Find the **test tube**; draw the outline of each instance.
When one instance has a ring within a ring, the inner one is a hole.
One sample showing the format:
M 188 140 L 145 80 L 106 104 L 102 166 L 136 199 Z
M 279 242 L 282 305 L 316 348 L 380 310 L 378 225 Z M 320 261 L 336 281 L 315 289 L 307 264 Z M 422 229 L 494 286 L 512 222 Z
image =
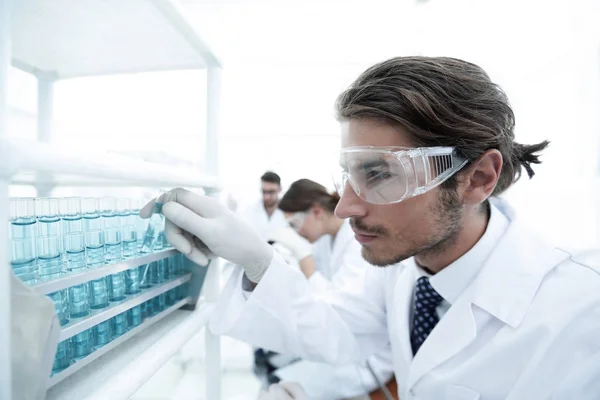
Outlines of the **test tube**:
M 130 199 L 118 199 L 117 212 L 120 219 L 122 241 L 123 245 L 123 257 L 126 259 L 131 258 L 137 255 L 137 234 L 135 222 L 132 218 L 132 204 Z
M 146 253 L 151 253 L 152 251 L 162 249 L 162 238 L 159 244 L 158 238 L 164 230 L 164 217 L 162 214 L 162 207 L 165 202 L 168 201 L 169 193 L 161 189 L 156 197 L 153 210 L 149 220 L 147 229 L 144 235 L 144 240 L 142 245 L 141 252 Z
M 58 344 L 57 350 L 52 370 L 53 375 L 65 369 L 69 366 L 71 357 L 71 344 L 70 339 L 66 339 Z
M 115 274 L 108 276 L 108 281 L 109 299 L 114 302 L 123 300 L 126 296 L 126 283 L 125 272 L 120 272 Z
M 153 303 L 153 307 L 155 312 L 158 313 L 163 312 L 166 307 L 166 297 L 165 293 L 162 293 L 152 299 Z
M 128 322 L 126 312 L 117 315 L 111 319 L 112 323 L 111 324 L 113 335 L 113 339 L 120 336 L 127 332 L 128 328 Z
M 176 300 L 176 290 L 174 289 L 170 289 L 166 294 L 166 304 L 167 306 L 171 306 L 175 304 Z
M 92 353 L 93 347 L 93 337 L 92 330 L 88 329 L 76 335 L 71 338 L 71 344 L 73 355 L 73 359 L 77 360 L 81 359 Z
M 78 197 L 59 198 L 59 212 L 62 222 L 62 229 L 65 234 L 74 232 L 81 233 L 83 232 L 82 209 L 82 199 Z
M 105 252 L 105 259 L 107 263 L 112 263 L 120 261 L 122 258 L 123 253 L 120 218 L 117 212 L 117 198 L 102 198 L 100 201 L 100 209 L 104 230 Z
M 133 222 L 136 228 L 136 233 L 138 245 L 138 252 L 142 252 L 141 251 L 144 241 L 145 235 L 148 225 L 149 220 L 144 218 L 140 217 L 139 213 L 141 209 L 148 201 L 141 199 L 134 199 L 133 201 L 134 215 L 132 216 Z
M 58 203 L 64 236 L 64 241 L 65 253 L 67 264 L 67 270 L 71 272 L 81 272 L 87 270 L 87 261 L 85 253 L 85 237 L 83 231 L 83 220 L 81 208 L 81 199 L 78 197 L 69 197 L 60 199 Z M 89 314 L 90 309 L 89 296 L 89 287 L 87 283 L 82 284 L 69 287 L 69 310 L 72 318 L 79 318 L 84 317 Z
M 156 280 L 155 276 L 157 271 L 157 262 L 153 260 L 153 262 L 140 266 L 140 287 L 144 289 L 152 287 Z
M 52 235 L 60 236 L 61 232 L 60 226 L 59 205 L 59 199 L 55 198 L 35 198 L 35 211 L 38 222 L 38 236 L 54 236 Z
M 141 324 L 143 319 L 142 313 L 142 309 L 141 305 L 139 305 L 132 308 L 127 311 L 127 315 L 128 323 L 130 328 L 133 328 Z
M 95 346 L 96 349 L 101 347 L 107 344 L 111 341 L 112 336 L 111 329 L 111 323 L 109 319 L 93 327 L 93 331 Z
M 53 234 L 54 235 L 38 236 L 36 242 L 36 247 L 38 270 L 40 280 L 45 281 L 59 278 L 63 272 L 63 261 L 61 256 L 60 241 L 60 236 Z
M 37 279 L 36 252 L 35 253 L 36 242 L 36 229 L 35 206 L 33 198 L 10 198 L 9 203 L 10 233 L 10 263 L 14 274 L 26 284 L 31 285 L 36 283 Z
M 90 301 L 90 307 L 93 309 L 101 309 L 109 306 L 109 302 L 107 277 L 103 277 L 98 279 L 90 281 L 89 285 Z
M 93 268 L 104 265 L 105 261 L 105 242 L 104 238 L 103 225 L 99 209 L 99 203 L 98 199 L 92 198 L 82 198 L 82 204 L 83 226 L 84 230 L 86 251 L 86 263 L 88 267 Z

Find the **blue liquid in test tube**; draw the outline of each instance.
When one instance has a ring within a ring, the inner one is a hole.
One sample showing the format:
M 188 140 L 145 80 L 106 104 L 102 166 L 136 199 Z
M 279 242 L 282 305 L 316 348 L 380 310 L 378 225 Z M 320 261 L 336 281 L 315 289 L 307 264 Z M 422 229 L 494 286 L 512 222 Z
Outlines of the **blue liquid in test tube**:
M 90 305 L 92 309 L 100 309 L 108 307 L 109 303 L 108 286 L 107 281 L 107 277 L 103 277 L 89 282 L 89 286 L 90 300 Z
M 152 299 L 153 303 L 153 306 L 155 313 L 159 313 L 163 311 L 166 307 L 166 297 L 165 293 L 162 293 Z
M 86 254 L 86 263 L 88 267 L 92 268 L 101 266 L 105 264 L 105 244 L 103 228 L 103 222 L 99 210 L 99 203 L 98 199 L 92 198 L 83 198 L 82 201 L 83 226 L 85 238 Z
M 62 234 L 60 217 L 59 214 L 59 198 L 35 198 L 35 206 L 37 221 L 37 237 L 46 237 L 55 236 L 59 238 L 58 248 L 61 258 L 63 255 Z
M 164 274 L 165 268 L 164 259 L 162 259 L 154 262 L 154 266 L 151 270 L 150 280 L 152 284 L 159 284 L 163 283 L 164 279 Z
M 96 348 L 99 348 L 107 344 L 111 341 L 112 337 L 111 326 L 111 321 L 109 320 L 101 323 L 97 325 L 92 328 L 93 330 L 95 345 Z
M 175 304 L 176 300 L 176 293 L 175 289 L 170 289 L 166 294 L 166 304 L 167 306 L 171 306 Z
M 38 236 L 36 250 L 37 256 L 38 271 L 40 280 L 45 281 L 56 279 L 60 277 L 63 273 L 63 260 L 60 247 L 60 235 L 50 235 L 48 236 Z
M 118 262 L 123 258 L 123 253 L 120 218 L 117 212 L 117 198 L 104 198 L 100 200 L 100 210 L 104 229 L 105 251 L 105 259 L 107 263 L 113 263 Z
M 120 336 L 127 332 L 128 328 L 128 322 L 126 312 L 119 314 L 114 317 L 111 319 L 112 323 L 113 338 L 119 337 Z
M 37 280 L 37 271 L 35 247 L 36 243 L 36 229 L 35 204 L 33 198 L 14 198 L 9 200 L 10 232 L 10 264 L 14 274 L 26 284 L 31 285 L 35 284 Z
M 127 313 L 128 323 L 130 328 L 133 328 L 141 324 L 143 319 L 142 313 L 142 309 L 141 305 L 138 305 L 128 310 Z
M 115 274 L 108 276 L 109 290 L 109 299 L 114 302 L 123 300 L 126 296 L 126 285 L 125 272 L 120 272 Z
M 135 220 L 138 213 L 134 213 L 131 200 L 123 198 L 118 200 L 117 205 L 117 214 L 119 217 L 121 229 L 121 233 L 123 248 L 123 257 L 126 259 L 134 257 L 137 255 L 137 232 L 135 224 Z
M 71 272 L 77 273 L 87 270 L 86 258 L 85 251 L 84 236 L 82 232 L 73 232 L 65 234 L 65 251 L 67 262 L 67 269 Z M 70 313 L 72 318 L 78 318 L 83 317 L 89 314 L 90 307 L 89 298 L 89 286 L 87 282 L 82 284 L 69 287 Z
M 70 365 L 71 355 L 71 347 L 70 338 L 59 343 L 58 346 L 52 370 L 53 375 L 65 369 Z
M 73 355 L 73 359 L 77 360 L 85 357 L 91 353 L 93 349 L 93 337 L 91 329 L 88 329 L 76 335 L 71 338 L 71 344 Z

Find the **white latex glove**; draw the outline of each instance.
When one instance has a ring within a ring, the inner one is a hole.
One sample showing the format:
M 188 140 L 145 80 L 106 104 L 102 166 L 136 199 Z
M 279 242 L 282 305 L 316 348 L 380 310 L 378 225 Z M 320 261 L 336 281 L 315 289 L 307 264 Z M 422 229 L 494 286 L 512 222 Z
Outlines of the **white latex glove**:
M 273 240 L 277 243 L 282 245 L 290 250 L 299 262 L 300 260 L 312 255 L 312 245 L 295 231 L 292 227 L 288 226 L 279 229 L 271 234 L 269 236 L 269 240 Z
M 282 382 L 280 383 L 271 385 L 268 391 L 260 396 L 258 400 L 309 400 L 305 392 L 299 384 L 290 382 Z
M 168 200 L 162 207 L 162 213 L 166 219 L 165 229 L 167 240 L 177 249 L 198 265 L 207 265 L 209 258 L 220 257 L 243 267 L 248 278 L 255 283 L 261 279 L 273 258 L 273 251 L 270 245 L 261 239 L 252 227 L 214 198 L 198 195 L 184 189 L 174 189 L 168 193 Z M 151 215 L 155 201 L 151 201 L 139 212 L 144 219 Z

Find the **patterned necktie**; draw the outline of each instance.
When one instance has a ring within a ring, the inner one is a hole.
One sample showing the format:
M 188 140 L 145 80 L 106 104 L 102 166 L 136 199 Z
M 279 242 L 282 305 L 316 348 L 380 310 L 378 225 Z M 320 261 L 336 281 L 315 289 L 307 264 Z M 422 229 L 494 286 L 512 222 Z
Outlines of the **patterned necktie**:
M 417 281 L 415 289 L 413 320 L 411 335 L 411 345 L 414 356 L 435 326 L 439 322 L 439 318 L 436 312 L 436 308 L 444 300 L 435 290 L 431 285 L 428 277 L 420 277 Z

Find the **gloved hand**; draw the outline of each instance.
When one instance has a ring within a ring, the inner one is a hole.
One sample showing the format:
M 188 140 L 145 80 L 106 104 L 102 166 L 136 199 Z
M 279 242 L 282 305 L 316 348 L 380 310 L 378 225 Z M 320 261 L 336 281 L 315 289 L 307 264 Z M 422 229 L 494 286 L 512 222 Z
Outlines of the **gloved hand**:
M 270 385 L 268 392 L 261 395 L 258 400 L 309 400 L 305 392 L 299 384 L 290 382 L 281 382 L 281 383 Z
M 272 240 L 282 245 L 290 250 L 298 261 L 300 261 L 305 258 L 312 255 L 312 245 L 295 231 L 292 227 L 288 226 L 279 229 L 271 234 L 268 240 Z
M 178 250 L 184 254 L 191 260 L 200 265 L 207 265 L 209 258 L 220 257 L 243 267 L 248 278 L 256 283 L 262 278 L 272 259 L 273 253 L 271 246 L 261 239 L 252 227 L 214 198 L 198 195 L 184 189 L 174 189 L 168 193 L 168 200 L 162 207 L 162 213 L 166 219 L 165 229 L 167 240 Z M 146 218 L 151 215 L 154 205 L 154 201 L 150 201 L 140 212 L 141 218 Z

